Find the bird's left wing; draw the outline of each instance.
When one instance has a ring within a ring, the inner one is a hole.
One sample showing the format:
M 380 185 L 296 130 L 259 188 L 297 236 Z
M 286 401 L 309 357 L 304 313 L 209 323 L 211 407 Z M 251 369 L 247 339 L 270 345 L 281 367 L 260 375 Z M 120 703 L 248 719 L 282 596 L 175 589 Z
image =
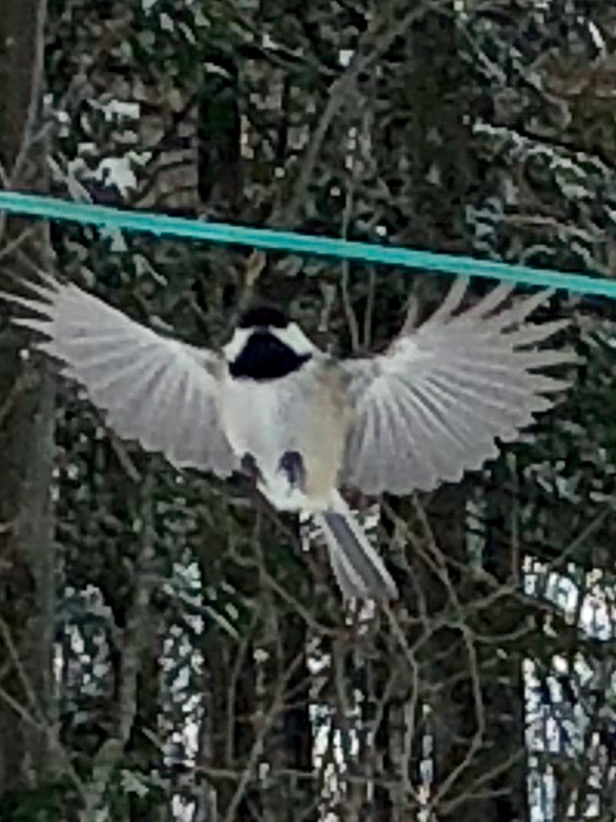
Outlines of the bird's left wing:
M 353 413 L 340 480 L 342 484 L 355 487 L 370 495 L 388 491 L 401 495 L 416 490 L 431 490 L 444 481 L 458 481 L 466 470 L 479 468 L 486 460 L 499 454 L 495 440 L 510 441 L 518 436 L 520 430 L 532 422 L 534 414 L 550 408 L 553 402 L 546 396 L 565 388 L 567 384 L 536 371 L 545 367 L 576 360 L 570 352 L 535 347 L 566 325 L 566 320 L 541 323 L 525 322 L 532 311 L 550 296 L 546 290 L 498 311 L 514 287 L 500 284 L 471 309 L 457 313 L 466 289 L 466 280 L 457 280 L 444 302 L 428 320 L 412 333 L 403 333 L 383 355 L 344 363 L 348 378 L 348 399 Z
M 3 299 L 20 305 L 37 314 L 40 318 L 14 318 L 14 322 L 45 337 L 36 346 L 63 363 L 63 374 L 84 386 L 95 405 L 105 412 L 109 425 L 122 437 L 138 440 L 146 450 L 162 452 L 173 465 L 210 470 L 224 478 L 237 468 L 236 460 L 220 424 L 218 408 L 218 383 L 215 373 L 217 355 L 159 335 L 72 284 L 65 285 L 48 275 L 40 274 L 42 284 L 29 281 L 24 284 L 37 296 L 34 300 L 15 294 L 1 293 Z

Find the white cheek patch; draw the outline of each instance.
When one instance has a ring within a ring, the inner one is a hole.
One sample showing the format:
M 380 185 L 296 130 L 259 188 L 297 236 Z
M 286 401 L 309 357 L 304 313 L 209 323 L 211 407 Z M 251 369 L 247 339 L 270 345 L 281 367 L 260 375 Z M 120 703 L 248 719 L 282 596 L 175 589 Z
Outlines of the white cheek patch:
M 317 350 L 315 345 L 309 340 L 297 324 L 293 322 L 284 328 L 267 327 L 269 332 L 298 355 L 312 354 Z M 230 341 L 222 349 L 226 360 L 231 363 L 239 356 L 254 332 L 255 328 L 237 328 Z
M 273 328 L 269 329 L 271 333 L 275 335 L 279 340 L 293 350 L 296 354 L 300 355 L 311 354 L 316 350 L 316 346 L 310 341 L 296 323 L 292 322 L 284 329 Z
M 239 355 L 248 342 L 248 340 L 253 332 L 253 329 L 241 328 L 237 328 L 234 333 L 229 343 L 226 344 L 222 349 L 226 360 L 229 362 L 233 362 Z

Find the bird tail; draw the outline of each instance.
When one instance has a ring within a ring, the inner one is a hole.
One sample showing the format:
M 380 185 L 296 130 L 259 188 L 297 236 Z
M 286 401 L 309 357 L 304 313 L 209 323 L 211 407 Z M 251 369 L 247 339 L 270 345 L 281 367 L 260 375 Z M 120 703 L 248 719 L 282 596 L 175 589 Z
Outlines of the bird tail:
M 370 543 L 364 531 L 341 496 L 336 491 L 333 509 L 316 513 L 315 520 L 324 534 L 333 571 L 344 598 L 372 599 L 379 601 L 397 599 L 398 593 L 396 585 L 376 551 Z

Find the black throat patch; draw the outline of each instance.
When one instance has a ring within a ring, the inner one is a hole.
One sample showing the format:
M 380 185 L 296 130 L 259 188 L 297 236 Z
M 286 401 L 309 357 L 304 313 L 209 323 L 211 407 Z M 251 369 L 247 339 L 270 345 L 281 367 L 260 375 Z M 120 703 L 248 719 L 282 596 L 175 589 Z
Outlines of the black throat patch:
M 260 381 L 279 379 L 297 370 L 311 358 L 311 354 L 300 355 L 295 352 L 267 330 L 260 330 L 252 333 L 243 349 L 236 359 L 229 364 L 230 375 L 236 378 L 242 378 Z

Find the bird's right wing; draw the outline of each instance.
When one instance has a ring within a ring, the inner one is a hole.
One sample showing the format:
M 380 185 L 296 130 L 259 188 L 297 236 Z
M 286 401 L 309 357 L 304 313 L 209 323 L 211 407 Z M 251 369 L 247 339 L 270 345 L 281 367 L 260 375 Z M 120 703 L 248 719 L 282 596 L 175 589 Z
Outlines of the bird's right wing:
M 38 314 L 41 318 L 14 318 L 14 322 L 46 337 L 36 346 L 61 361 L 64 374 L 84 386 L 95 405 L 105 412 L 109 424 L 121 437 L 138 440 L 146 450 L 162 452 L 174 466 L 210 470 L 223 478 L 237 469 L 237 462 L 221 426 L 218 407 L 218 384 L 215 373 L 217 355 L 159 335 L 72 284 L 65 285 L 48 275 L 40 274 L 42 284 L 30 282 L 24 283 L 37 297 L 30 299 L 11 293 L 0 294 L 2 298 Z
M 497 440 L 510 441 L 518 437 L 520 430 L 532 422 L 535 414 L 553 406 L 552 396 L 567 384 L 541 372 L 547 367 L 576 361 L 572 353 L 538 346 L 567 324 L 566 320 L 539 323 L 527 322 L 527 318 L 550 294 L 544 291 L 501 309 L 513 286 L 501 284 L 469 310 L 459 310 L 467 285 L 458 279 L 446 300 L 432 317 L 412 333 L 403 333 L 385 354 L 344 363 L 348 381 L 347 399 L 354 415 L 347 439 L 341 482 L 373 495 L 386 491 L 403 495 L 414 490 L 431 490 L 443 481 L 458 481 L 465 471 L 479 468 L 485 461 L 498 455 Z

